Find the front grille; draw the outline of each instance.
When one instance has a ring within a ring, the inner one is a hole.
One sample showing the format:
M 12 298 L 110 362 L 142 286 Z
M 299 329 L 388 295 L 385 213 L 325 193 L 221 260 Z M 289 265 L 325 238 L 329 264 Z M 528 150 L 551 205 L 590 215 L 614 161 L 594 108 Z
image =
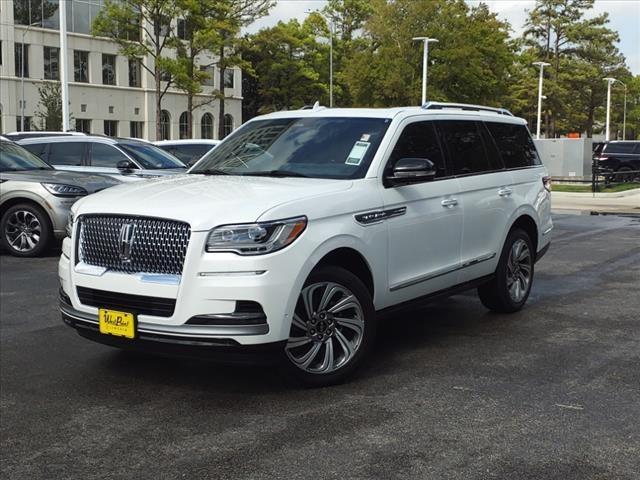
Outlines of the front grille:
M 182 275 L 184 261 L 190 237 L 190 227 L 187 223 L 164 219 L 144 217 L 84 215 L 79 220 L 78 260 L 88 264 L 107 268 L 111 270 L 129 273 L 137 272 Z M 132 224 L 133 234 L 129 249 L 124 251 L 120 236 L 125 224 Z
M 77 291 L 80 302 L 85 305 L 100 308 L 112 309 L 137 314 L 164 317 L 169 317 L 173 315 L 175 308 L 176 299 L 126 294 L 114 292 L 99 290 L 83 287 L 77 287 Z

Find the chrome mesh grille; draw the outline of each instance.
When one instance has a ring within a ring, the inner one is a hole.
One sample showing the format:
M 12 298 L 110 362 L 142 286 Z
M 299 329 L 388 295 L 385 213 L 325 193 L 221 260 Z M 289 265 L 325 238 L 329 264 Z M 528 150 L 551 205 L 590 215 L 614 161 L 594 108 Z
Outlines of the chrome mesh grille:
M 79 219 L 78 252 L 78 260 L 90 265 L 105 267 L 111 270 L 129 273 L 137 273 L 182 274 L 184 261 L 190 237 L 190 227 L 187 223 L 163 219 L 143 217 L 85 215 Z M 125 261 L 121 256 L 120 234 L 124 224 L 134 224 L 134 236 L 128 257 Z

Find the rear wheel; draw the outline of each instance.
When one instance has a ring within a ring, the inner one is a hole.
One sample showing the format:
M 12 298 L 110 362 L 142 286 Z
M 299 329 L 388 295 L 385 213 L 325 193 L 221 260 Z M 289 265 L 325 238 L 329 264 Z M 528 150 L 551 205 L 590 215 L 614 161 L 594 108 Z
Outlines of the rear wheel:
M 638 174 L 631 173 L 629 173 L 633 171 L 630 167 L 625 167 L 618 168 L 616 177 L 619 182 L 633 182 Z
M 50 221 L 47 215 L 40 207 L 27 203 L 15 205 L 7 209 L 0 220 L 0 241 L 3 247 L 8 250 L 11 255 L 23 257 L 32 257 L 41 254 L 47 246 L 52 236 L 52 229 Z
M 289 340 L 285 348 L 285 368 L 288 374 L 301 383 L 312 386 L 325 386 L 341 382 L 360 365 L 370 349 L 375 335 L 375 313 L 370 293 L 360 279 L 345 269 L 333 266 L 326 266 L 312 272 L 300 293 L 292 321 Z
M 509 313 L 520 310 L 525 304 L 531 289 L 534 272 L 534 251 L 530 237 L 524 230 L 514 229 L 509 234 L 506 241 L 493 279 L 477 289 L 481 302 L 489 309 L 496 312 Z

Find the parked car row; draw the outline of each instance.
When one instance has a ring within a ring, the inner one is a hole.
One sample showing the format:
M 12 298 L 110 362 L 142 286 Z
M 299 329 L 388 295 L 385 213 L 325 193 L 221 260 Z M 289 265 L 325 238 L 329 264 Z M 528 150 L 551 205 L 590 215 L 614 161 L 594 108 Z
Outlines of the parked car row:
M 608 179 L 622 181 L 634 181 L 640 177 L 640 141 L 611 141 L 602 143 L 594 147 L 593 154 L 593 158 L 600 173 L 605 175 Z

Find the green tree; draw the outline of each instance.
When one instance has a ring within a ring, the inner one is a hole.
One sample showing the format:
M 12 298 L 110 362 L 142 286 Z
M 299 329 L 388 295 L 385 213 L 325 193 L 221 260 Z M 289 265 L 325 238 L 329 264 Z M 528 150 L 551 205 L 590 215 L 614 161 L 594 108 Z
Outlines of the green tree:
M 326 95 L 328 85 L 320 78 L 325 69 L 328 47 L 315 41 L 318 31 L 324 25 L 322 19 L 319 24 L 317 16 L 310 16 L 302 25 L 296 20 L 292 20 L 287 23 L 279 22 L 276 26 L 265 29 L 245 39 L 242 57 L 253 66 L 251 70 L 245 70 L 243 83 L 245 102 L 244 111 L 249 118 L 256 115 L 281 110 L 295 109 L 313 103 Z
M 38 120 L 35 126 L 38 130 L 47 131 L 62 131 L 63 124 L 62 117 L 61 86 L 59 82 L 47 82 L 38 88 L 39 97 L 38 110 L 36 114 Z
M 585 20 L 585 13 L 593 7 L 594 0 L 538 0 L 534 9 L 530 12 L 523 39 L 525 47 L 530 50 L 528 56 L 551 63 L 546 72 L 544 88 L 547 99 L 545 103 L 545 131 L 547 137 L 555 137 L 570 131 L 584 131 L 591 137 L 595 122 L 595 118 L 606 95 L 606 84 L 601 78 L 608 76 L 629 76 L 622 57 L 614 44 L 619 40 L 618 34 L 607 27 L 608 17 L 607 13 Z
M 418 104 L 421 96 L 422 44 L 411 40 L 416 35 L 438 38 L 440 42 L 430 50 L 429 83 L 428 99 L 472 103 L 501 104 L 507 93 L 507 77 L 514 61 L 514 49 L 510 41 L 508 24 L 499 20 L 484 4 L 471 8 L 463 0 L 372 0 L 373 14 L 363 27 L 363 38 L 367 42 L 353 53 L 345 69 L 345 79 L 353 96 L 354 104 L 360 106 L 385 106 Z
M 155 98 L 156 138 L 160 139 L 162 135 L 161 122 L 162 99 L 171 85 L 176 74 L 180 72 L 180 65 L 170 53 L 176 47 L 177 42 L 171 22 L 178 14 L 179 10 L 175 0 L 105 0 L 105 5 L 94 21 L 92 27 L 93 35 L 109 37 L 118 43 L 120 53 L 130 59 L 139 59 L 142 67 L 154 77 Z

